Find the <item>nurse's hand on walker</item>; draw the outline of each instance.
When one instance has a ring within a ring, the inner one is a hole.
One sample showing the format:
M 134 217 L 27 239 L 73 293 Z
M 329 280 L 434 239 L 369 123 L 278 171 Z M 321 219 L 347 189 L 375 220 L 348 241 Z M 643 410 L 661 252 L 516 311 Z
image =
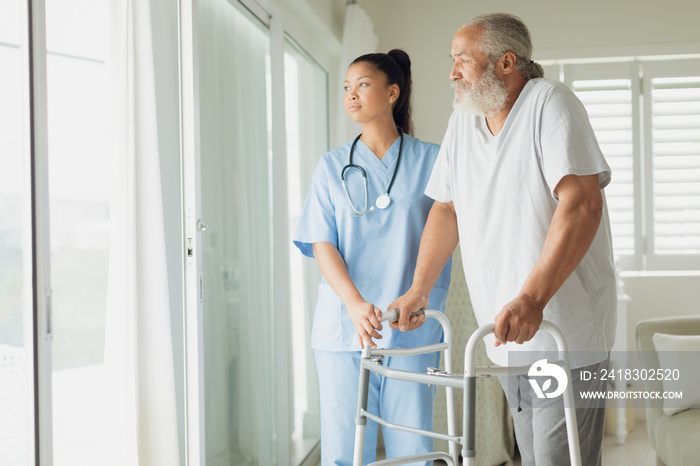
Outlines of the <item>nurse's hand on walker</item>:
M 380 339 L 384 338 L 377 331 L 384 329 L 381 323 L 382 311 L 374 306 L 374 305 L 363 300 L 359 300 L 346 306 L 352 321 L 357 331 L 360 348 L 364 347 L 363 341 L 367 341 L 373 349 L 377 347 L 376 343 L 371 339 L 374 338 Z
M 410 316 L 421 309 L 427 309 L 429 301 L 427 297 L 418 293 L 413 292 L 410 289 L 408 292 L 394 301 L 387 309 L 400 309 L 400 316 L 398 321 L 390 323 L 391 328 L 398 329 L 402 332 L 407 331 L 411 331 L 421 326 L 425 323 L 426 319 L 425 315 Z

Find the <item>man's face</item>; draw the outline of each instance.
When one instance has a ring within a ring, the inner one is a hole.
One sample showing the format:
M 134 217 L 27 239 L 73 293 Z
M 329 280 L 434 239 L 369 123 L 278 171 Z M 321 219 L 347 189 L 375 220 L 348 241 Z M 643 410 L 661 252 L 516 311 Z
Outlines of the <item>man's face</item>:
M 507 88 L 495 72 L 496 61 L 491 61 L 478 45 L 481 33 L 478 28 L 473 27 L 458 31 L 454 38 L 451 50 L 451 56 L 454 62 L 450 75 L 455 95 L 453 106 L 455 110 L 465 113 L 471 113 L 490 117 L 499 113 L 505 106 L 508 96 Z

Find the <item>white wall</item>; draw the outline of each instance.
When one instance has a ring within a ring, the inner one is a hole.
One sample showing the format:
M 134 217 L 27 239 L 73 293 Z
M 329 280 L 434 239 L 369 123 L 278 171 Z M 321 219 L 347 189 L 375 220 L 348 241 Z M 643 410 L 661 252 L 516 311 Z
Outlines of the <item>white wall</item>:
M 572 1 L 532 0 L 527 2 L 512 0 L 496 0 L 478 2 L 459 0 L 358 0 L 373 20 L 380 37 L 380 52 L 401 47 L 408 52 L 413 62 L 414 92 L 414 119 L 417 137 L 440 144 L 451 109 L 451 93 L 448 76 L 451 67 L 450 44 L 456 29 L 470 17 L 488 12 L 501 11 L 519 15 L 530 28 L 533 40 L 535 60 L 559 58 L 686 53 L 700 53 L 700 3 L 686 0 L 617 0 L 613 2 L 605 0 Z M 628 341 L 630 350 L 636 350 L 634 328 L 640 320 L 663 316 L 700 314 L 700 273 L 693 276 L 624 276 L 626 289 L 632 300 L 628 307 Z
M 700 314 L 700 272 L 691 274 L 676 274 L 670 273 L 651 275 L 636 275 L 624 274 L 625 291 L 633 299 L 628 305 L 628 348 L 636 351 L 635 334 L 636 324 L 643 320 L 667 316 L 688 316 Z
M 447 119 L 451 110 L 451 94 L 448 77 L 451 64 L 449 54 L 452 37 L 459 26 L 468 19 L 479 14 L 502 11 L 520 16 L 529 27 L 533 38 L 535 60 L 580 57 L 603 53 L 607 55 L 631 54 L 640 55 L 662 53 L 700 53 L 700 2 L 685 0 L 589 0 L 576 2 L 565 0 L 532 0 L 528 1 L 506 0 L 475 1 L 452 0 L 358 0 L 372 18 L 380 37 L 380 51 L 387 51 L 392 48 L 404 48 L 412 58 L 415 88 L 414 97 L 414 114 L 418 137 L 437 143 L 441 141 Z
M 623 275 L 626 294 L 632 298 L 627 307 L 627 335 L 628 351 L 636 352 L 636 325 L 643 320 L 668 316 L 688 316 L 700 314 L 700 272 L 691 275 L 685 274 L 629 275 Z M 628 361 L 628 368 L 640 368 L 636 355 L 632 354 Z M 635 409 L 635 420 L 641 421 L 645 420 L 646 413 L 645 409 Z M 642 382 L 632 382 L 632 389 L 642 389 Z

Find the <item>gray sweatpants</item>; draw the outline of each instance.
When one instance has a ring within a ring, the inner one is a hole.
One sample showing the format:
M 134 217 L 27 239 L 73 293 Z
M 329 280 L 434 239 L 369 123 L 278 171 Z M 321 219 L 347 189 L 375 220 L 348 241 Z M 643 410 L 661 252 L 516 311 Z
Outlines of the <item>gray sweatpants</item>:
M 499 378 L 507 398 L 514 422 L 516 439 L 521 455 L 523 466 L 561 466 L 570 465 L 568 442 L 562 396 L 544 401 L 536 398 L 529 383 L 527 376 L 504 376 Z M 606 390 L 607 381 L 581 381 L 580 375 L 582 370 L 600 374 L 602 369 L 609 367 L 609 358 L 599 363 L 572 370 L 573 385 L 577 407 L 576 412 L 582 463 L 585 466 L 600 466 L 602 457 L 602 443 L 604 431 L 605 402 L 598 402 L 596 407 L 579 407 L 578 394 L 580 390 Z M 535 405 L 533 409 L 533 396 Z

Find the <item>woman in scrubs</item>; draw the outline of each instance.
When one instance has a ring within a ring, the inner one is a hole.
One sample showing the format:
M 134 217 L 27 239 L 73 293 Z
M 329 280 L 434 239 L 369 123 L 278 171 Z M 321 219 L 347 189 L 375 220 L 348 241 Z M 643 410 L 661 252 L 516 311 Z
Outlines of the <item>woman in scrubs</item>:
M 410 58 L 402 50 L 360 56 L 349 67 L 344 84 L 344 104 L 351 118 L 362 125 L 361 135 L 322 156 L 317 165 L 294 239 L 302 253 L 317 260 L 324 277 L 320 284 L 312 332 L 320 389 L 322 465 L 352 465 L 360 358 L 364 340 L 374 347 L 404 348 L 437 343 L 442 340 L 442 329 L 436 321 L 414 316 L 403 331 L 380 323 L 382 311 L 411 286 L 422 231 L 433 201 L 423 194 L 440 146 L 412 138 Z M 394 423 L 432 430 L 435 387 L 387 379 L 371 373 L 368 410 Z M 432 451 L 432 439 L 409 433 L 384 428 L 385 451 L 388 458 Z M 382 364 L 395 369 L 425 371 L 427 366 L 439 366 L 439 352 L 416 356 L 386 357 Z M 449 286 L 451 262 L 447 263 L 429 297 L 430 308 L 443 311 Z M 365 440 L 363 464 L 375 461 L 378 424 L 368 419 Z

